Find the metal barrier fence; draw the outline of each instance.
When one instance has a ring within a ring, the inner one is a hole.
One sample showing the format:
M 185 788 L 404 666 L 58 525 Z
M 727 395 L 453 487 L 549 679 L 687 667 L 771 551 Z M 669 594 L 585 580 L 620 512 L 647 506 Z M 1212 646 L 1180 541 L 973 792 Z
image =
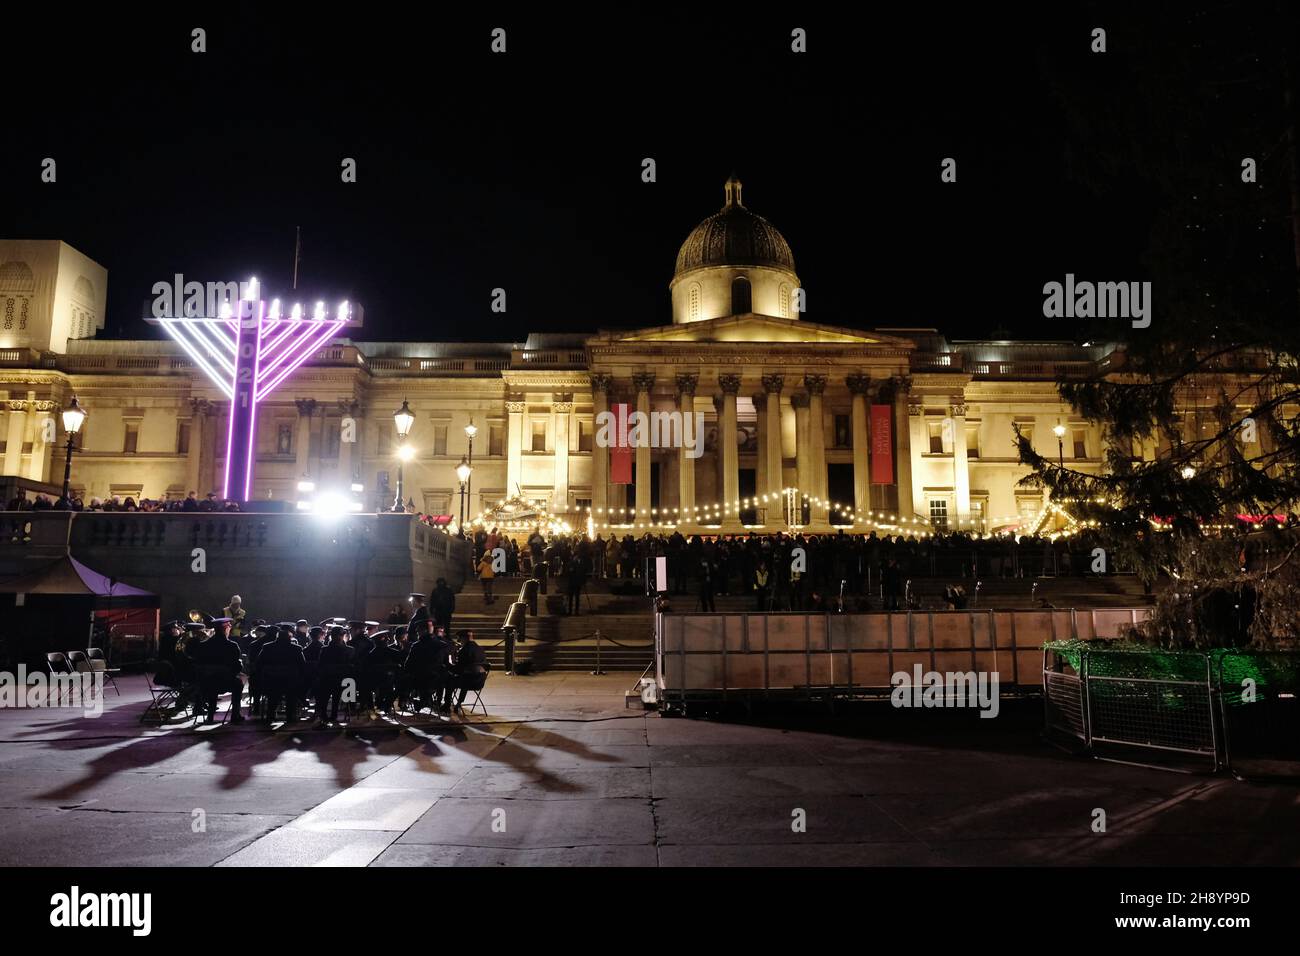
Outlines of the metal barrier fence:
M 922 671 L 998 673 L 1000 686 L 1009 690 L 1038 689 L 1043 678 L 1042 647 L 1050 641 L 1067 638 L 1111 638 L 1148 616 L 1148 608 L 1006 610 L 986 609 L 845 614 L 758 613 L 656 614 L 656 676 L 663 705 L 684 708 L 689 700 L 699 702 L 762 698 L 824 699 L 888 694 L 893 674 L 921 665 Z
M 1044 716 L 1047 730 L 1072 739 L 1097 758 L 1113 760 L 1136 751 L 1208 762 L 1211 770 L 1233 769 L 1232 733 L 1238 734 L 1238 745 L 1261 742 L 1260 726 L 1279 712 L 1294 719 L 1294 705 L 1288 710 L 1267 709 L 1294 704 L 1296 675 L 1300 670 L 1300 654 L 1241 651 L 1183 652 L 1047 647 L 1043 649 Z M 1133 759 L 1121 761 L 1149 766 L 1155 765 Z M 1248 698 L 1242 675 L 1250 677 Z M 1294 723 L 1281 736 L 1291 738 Z

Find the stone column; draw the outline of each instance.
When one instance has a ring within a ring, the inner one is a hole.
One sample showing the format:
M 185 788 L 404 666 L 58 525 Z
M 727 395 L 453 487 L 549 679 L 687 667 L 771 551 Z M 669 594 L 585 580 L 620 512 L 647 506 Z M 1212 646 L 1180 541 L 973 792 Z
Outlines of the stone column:
M 824 501 L 828 490 L 825 448 L 825 424 L 823 406 L 823 395 L 827 380 L 826 375 L 808 374 L 803 378 L 809 397 L 808 419 L 809 435 L 808 453 L 811 459 L 809 465 L 813 494 Z M 826 504 L 813 504 L 811 514 L 812 524 L 823 525 L 828 524 L 828 510 Z
M 189 441 L 187 453 L 186 493 L 193 490 L 200 499 L 206 494 L 206 489 L 202 487 L 201 463 L 203 450 L 203 438 L 207 419 L 210 409 L 208 400 L 203 398 L 190 398 L 189 403 L 192 410 Z
M 851 394 L 851 428 L 854 483 L 854 506 L 856 514 L 861 517 L 872 511 L 870 493 L 871 487 L 869 455 L 869 438 L 867 408 L 867 396 L 870 386 L 870 377 L 864 374 L 848 375 L 846 382 Z
M 635 451 L 635 499 L 636 515 L 633 522 L 648 522 L 652 520 L 651 510 L 652 506 L 651 449 L 649 445 L 649 437 L 650 391 L 654 384 L 656 376 L 652 373 L 636 373 L 632 377 L 636 393 L 636 411 L 640 413 L 644 424 Z
M 609 447 L 601 445 L 596 439 L 601 433 L 603 417 L 609 412 L 609 392 L 612 386 L 612 376 L 605 374 L 591 374 L 590 379 L 593 398 L 592 489 L 592 508 L 593 520 L 596 525 L 610 520 L 606 511 L 608 504 Z M 614 429 L 610 428 L 608 432 L 612 437 Z
M 25 440 L 27 416 L 26 403 L 22 400 L 9 400 L 7 404 L 8 415 L 7 432 L 7 442 L 4 463 L 4 475 L 20 476 L 22 451 Z
M 762 382 L 766 396 L 766 405 L 760 427 L 760 434 L 766 434 L 767 438 L 762 453 L 766 458 L 764 473 L 767 484 L 759 489 L 770 495 L 779 495 L 784 486 L 781 421 L 781 393 L 783 386 L 783 376 L 778 374 L 770 374 L 762 376 Z M 783 502 L 778 513 L 784 516 Z
M 52 448 L 57 447 L 58 424 L 55 428 L 55 441 L 46 443 L 45 438 L 46 431 L 45 420 L 53 418 L 55 407 L 53 402 L 35 399 L 35 392 L 29 392 L 28 406 L 33 412 L 31 420 L 33 440 L 31 454 L 28 467 L 28 477 L 36 481 L 45 482 L 49 480 L 49 465 Z
M 313 481 L 318 480 L 320 476 L 309 472 L 310 462 L 309 455 L 312 418 L 317 405 L 316 399 L 295 399 L 295 404 L 299 414 L 296 445 L 296 460 L 294 482 L 301 480 L 307 475 Z
M 508 498 L 518 493 L 521 484 L 523 445 L 523 417 L 526 405 L 525 401 L 506 401 L 508 415 L 507 456 L 507 477 L 504 497 Z M 471 506 L 468 510 L 468 514 L 477 514 L 478 510 Z
M 741 383 L 741 377 L 736 374 L 723 374 L 717 379 L 723 392 L 722 416 L 719 436 L 723 473 L 722 496 L 724 507 L 724 524 L 739 527 L 739 511 L 737 505 L 739 494 L 738 432 L 737 423 L 737 396 Z
M 341 414 L 340 427 L 340 443 L 338 468 L 340 477 L 347 485 L 358 482 L 360 478 L 359 471 L 360 463 L 357 450 L 362 432 L 361 407 L 355 399 L 345 399 L 338 402 Z M 349 442 L 343 441 L 345 430 L 345 422 L 350 417 L 355 424 L 354 436 L 359 441 Z
M 905 376 L 893 380 L 893 392 L 896 472 L 898 495 L 898 511 L 900 518 L 910 519 L 915 515 L 922 498 L 922 489 L 914 483 L 912 457 L 916 450 L 925 448 L 926 437 L 922 433 L 923 428 L 922 405 L 909 403 L 911 380 Z M 920 472 L 916 469 L 916 476 L 920 478 Z
M 572 418 L 573 404 L 571 395 L 562 395 L 552 405 L 555 441 L 554 462 L 554 489 L 552 511 L 566 513 L 569 509 L 569 471 L 570 423 Z
M 970 486 L 965 426 L 966 406 L 963 399 L 954 399 L 950 407 L 952 426 L 953 469 L 956 515 L 956 528 L 960 530 L 968 528 L 970 521 Z
M 686 526 L 695 527 L 698 523 L 694 510 L 695 502 L 695 465 L 696 459 L 687 454 L 684 440 L 683 445 L 678 451 L 679 475 L 679 527 Z M 683 435 L 689 428 L 697 443 L 696 451 L 702 451 L 704 439 L 703 429 L 696 430 L 694 424 L 694 402 L 698 381 L 698 373 L 680 373 L 675 378 L 678 394 L 678 405 L 683 421 Z
M 768 434 L 765 425 L 767 397 L 765 392 L 753 394 L 751 400 L 756 411 L 757 445 L 755 480 L 755 495 L 759 502 L 766 489 L 767 450 Z M 758 523 L 762 524 L 766 523 L 765 505 L 757 503 Z
M 791 394 L 791 405 L 794 410 L 796 426 L 796 484 L 799 489 L 795 499 L 796 519 L 802 521 L 802 497 L 813 495 L 810 462 L 810 456 L 808 452 L 809 438 L 809 395 L 804 392 Z

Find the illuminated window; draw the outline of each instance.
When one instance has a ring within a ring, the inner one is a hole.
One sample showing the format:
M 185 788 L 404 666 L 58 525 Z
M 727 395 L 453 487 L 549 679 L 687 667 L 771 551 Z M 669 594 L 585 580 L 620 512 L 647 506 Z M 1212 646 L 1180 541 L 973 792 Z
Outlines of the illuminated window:
M 948 503 L 946 499 L 940 498 L 930 500 L 929 504 L 931 524 L 936 529 L 946 529 L 948 525 Z
M 579 428 L 578 451 L 583 452 L 591 452 L 593 449 L 593 423 L 586 421 L 579 421 Z
M 927 423 L 929 443 L 929 452 L 932 454 L 942 454 L 944 451 L 943 436 L 943 427 L 941 422 L 935 421 Z
M 1077 459 L 1083 459 L 1087 458 L 1086 428 L 1075 428 L 1072 433 L 1073 449 L 1073 456 Z
M 547 450 L 546 445 L 546 438 L 547 424 L 544 419 L 534 419 L 531 425 L 531 451 L 536 452 L 544 452 Z
M 138 423 L 126 423 L 125 428 L 123 452 L 127 454 L 132 454 L 136 453 L 138 445 L 138 437 L 139 427 Z
M 489 442 L 488 455 L 500 457 L 504 454 L 503 447 L 504 430 L 502 426 L 498 425 L 491 425 L 489 429 Z
M 968 459 L 978 459 L 980 456 L 979 439 L 979 432 L 978 425 L 968 425 L 966 428 L 966 437 L 967 455 Z

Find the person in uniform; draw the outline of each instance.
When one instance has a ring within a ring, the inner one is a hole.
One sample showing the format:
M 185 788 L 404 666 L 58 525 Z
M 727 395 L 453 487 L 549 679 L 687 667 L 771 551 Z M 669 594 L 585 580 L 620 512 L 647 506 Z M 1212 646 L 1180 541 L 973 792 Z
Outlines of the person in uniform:
M 408 623 L 408 629 L 413 639 L 426 633 L 424 622 L 431 620 L 431 615 L 426 605 L 424 595 L 419 592 L 411 592 L 408 597 L 413 609 L 412 615 Z
M 403 653 L 390 643 L 391 633 L 385 630 L 371 635 L 372 646 L 364 667 L 366 681 L 375 710 L 387 713 L 392 713 L 396 692 L 397 677 L 403 663 Z
M 429 604 L 430 613 L 436 624 L 450 631 L 456 604 L 456 597 L 444 578 L 439 577 L 436 582 L 435 587 L 430 595 Z
M 410 629 L 414 635 L 403 666 L 403 677 L 405 690 L 412 701 L 418 704 L 416 710 L 426 707 L 432 711 L 439 707 L 442 691 L 446 683 L 448 649 L 445 641 L 432 632 L 432 620 L 425 617 L 422 630 Z
M 189 647 L 189 656 L 193 663 L 204 698 L 206 717 L 205 724 L 214 723 L 218 695 L 228 691 L 232 696 L 230 720 L 236 724 L 244 721 L 240 708 L 243 691 L 243 683 L 240 677 L 242 661 L 238 645 L 228 637 L 231 620 L 218 618 L 213 621 L 217 629 L 213 635 L 200 643 Z
M 298 619 L 295 626 L 294 640 L 301 648 L 305 648 L 311 641 L 308 622 L 304 619 Z
M 458 696 L 454 703 L 454 709 L 457 714 L 463 714 L 462 706 L 469 690 L 481 691 L 485 683 L 489 666 L 484 649 L 476 642 L 472 631 L 464 630 L 457 633 L 461 645 L 456 653 L 456 661 L 454 683 Z
M 365 667 L 373 645 L 369 633 L 368 622 L 358 621 L 348 621 L 349 643 L 354 653 L 353 657 L 355 671 L 353 675 L 357 682 L 357 703 L 359 711 L 366 713 L 373 709 L 371 691 Z
M 325 628 L 321 626 L 312 626 L 308 632 L 308 642 L 303 651 L 306 667 L 303 684 L 302 705 L 306 706 L 308 702 L 307 698 L 313 694 L 315 689 L 319 658 L 324 648 Z
M 297 721 L 299 704 L 306 674 L 306 663 L 302 651 L 294 641 L 295 625 L 287 624 L 280 627 L 275 640 L 262 646 L 258 658 L 259 685 L 266 698 L 265 719 L 268 725 L 273 721 L 281 701 L 285 703 L 286 723 Z
M 318 659 L 316 682 L 316 704 L 317 726 L 326 725 L 328 708 L 328 721 L 337 722 L 339 704 L 344 690 L 344 681 L 353 676 L 353 650 L 346 642 L 347 629 L 340 625 L 333 625 L 330 629 L 330 643 L 323 648 Z
M 247 633 L 245 622 L 248 612 L 243 608 L 241 597 L 236 594 L 231 597 L 229 605 L 223 608 L 223 616 L 231 621 L 231 629 L 229 635 L 237 641 Z

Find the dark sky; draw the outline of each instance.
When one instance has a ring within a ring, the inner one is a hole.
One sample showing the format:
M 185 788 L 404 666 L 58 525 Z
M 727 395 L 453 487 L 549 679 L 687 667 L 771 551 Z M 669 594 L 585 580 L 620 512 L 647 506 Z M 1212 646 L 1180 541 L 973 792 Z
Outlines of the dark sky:
M 1092 135 L 1104 138 L 1115 72 L 1160 36 L 1095 6 L 1045 14 L 948 14 L 927 6 L 908 18 L 874 9 L 869 20 L 791 12 L 779 18 L 738 8 L 714 21 L 640 5 L 621 14 L 448 19 L 437 6 L 396 5 L 359 20 L 364 7 L 307 7 L 295 22 L 255 13 L 149 13 L 116 4 L 108 11 L 26 13 L 21 57 L 6 68 L 8 135 L 0 157 L 0 234 L 22 238 L 63 238 L 110 270 L 108 336 L 157 337 L 140 318 L 153 283 L 179 272 L 201 281 L 259 276 L 269 296 L 289 287 L 295 226 L 303 229 L 303 297 L 347 295 L 366 306 L 365 339 L 520 340 L 527 334 L 669 323 L 668 288 L 677 249 L 693 225 L 722 205 L 722 182 L 734 169 L 745 182 L 745 203 L 783 230 L 808 293 L 807 320 L 850 327 L 937 326 L 953 337 L 981 337 L 1002 326 L 1021 336 L 1069 338 L 1073 330 L 1044 327 L 1041 285 L 1070 271 L 1110 279 L 1139 280 L 1151 202 L 1121 174 L 1101 196 L 1068 178 L 1066 155 L 1089 146 L 1066 121 L 1071 110 L 1096 119 Z M 1096 77 L 1096 95 L 1066 105 L 1053 95 L 1053 76 Z M 1108 55 L 1089 54 L 1089 30 L 1100 20 L 1110 27 Z M 939 183 L 939 161 L 949 155 L 959 160 L 957 185 Z M 508 54 L 489 53 L 490 29 L 508 29 Z M 38 182 L 43 156 L 58 159 L 58 183 Z M 808 29 L 809 53 L 788 51 L 794 26 Z M 193 26 L 207 28 L 208 53 L 189 52 Z M 358 183 L 340 183 L 342 157 L 358 160 Z M 507 289 L 508 314 L 490 312 L 490 290 Z M 657 160 L 658 182 L 640 182 L 642 158 Z

